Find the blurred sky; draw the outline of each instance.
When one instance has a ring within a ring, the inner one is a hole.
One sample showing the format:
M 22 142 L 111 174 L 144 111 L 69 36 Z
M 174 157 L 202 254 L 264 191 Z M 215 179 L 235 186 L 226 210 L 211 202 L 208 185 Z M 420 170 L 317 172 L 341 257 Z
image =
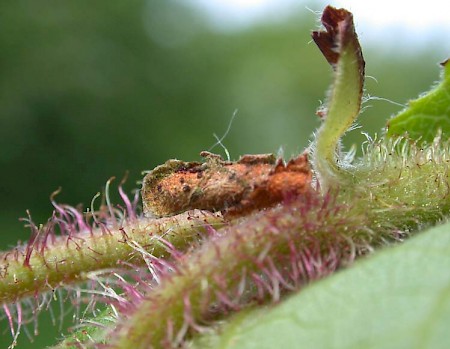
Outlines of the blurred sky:
M 450 35 L 450 2 L 439 0 L 416 1 L 370 0 L 341 0 L 331 1 L 309 0 L 189 0 L 193 5 L 208 13 L 213 25 L 220 30 L 228 30 L 237 29 L 254 24 L 255 22 L 271 20 L 273 21 L 282 20 L 294 11 L 302 11 L 308 9 L 314 12 L 320 13 L 325 5 L 329 4 L 336 7 L 343 7 L 351 11 L 354 15 L 357 28 L 361 40 L 364 46 L 364 41 L 369 41 L 377 45 L 381 42 L 387 46 L 400 45 L 407 47 L 427 45 L 431 41 L 445 43 L 440 47 L 445 54 L 450 54 L 448 39 Z

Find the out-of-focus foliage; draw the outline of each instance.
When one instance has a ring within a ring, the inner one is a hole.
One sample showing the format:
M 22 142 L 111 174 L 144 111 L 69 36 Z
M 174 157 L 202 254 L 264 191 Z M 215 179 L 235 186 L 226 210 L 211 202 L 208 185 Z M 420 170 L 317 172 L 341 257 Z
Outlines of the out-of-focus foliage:
M 203 17 L 178 1 L 85 1 L 64 2 L 23 0 L 4 2 L 0 6 L 0 129 L 0 250 L 29 235 L 17 220 L 29 208 L 37 221 L 42 222 L 51 212 L 49 194 L 62 185 L 61 201 L 88 206 L 92 197 L 111 176 L 122 177 L 127 169 L 131 172 L 126 189 L 137 188 L 141 170 L 150 169 L 171 157 L 190 161 L 199 159 L 198 153 L 214 144 L 213 132 L 221 136 L 225 131 L 235 109 L 240 110 L 224 143 L 234 159 L 244 153 L 276 152 L 283 145 L 286 158 L 302 150 L 309 143 L 311 133 L 318 124 L 318 119 L 314 114 L 325 94 L 331 76 L 329 67 L 315 46 L 310 44 L 310 30 L 316 27 L 315 16 L 306 10 L 281 23 L 263 24 L 241 31 L 215 32 Z M 367 73 L 378 80 L 367 79 L 367 92 L 402 103 L 426 89 L 437 75 L 431 64 L 440 60 L 429 53 L 409 55 L 407 60 L 400 54 L 391 52 L 379 53 L 377 48 L 365 47 Z M 402 108 L 388 103 L 374 101 L 360 119 L 365 131 L 373 132 L 383 127 L 387 117 Z M 349 134 L 347 145 L 358 139 L 358 131 Z M 9 340 L 8 333 L 1 332 L 0 343 Z M 410 71 L 414 71 L 414 80 L 410 79 Z M 0 328 L 6 330 L 7 326 L 2 322 Z M 214 151 L 223 152 L 219 146 Z

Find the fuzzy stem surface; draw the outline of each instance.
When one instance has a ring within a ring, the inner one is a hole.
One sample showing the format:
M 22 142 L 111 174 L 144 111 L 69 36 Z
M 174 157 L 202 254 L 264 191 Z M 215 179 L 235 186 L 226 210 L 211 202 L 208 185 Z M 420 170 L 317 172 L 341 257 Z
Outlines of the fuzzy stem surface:
M 26 248 L 18 248 L 0 255 L 0 302 L 13 302 L 23 297 L 34 295 L 54 289 L 65 284 L 69 284 L 87 280 L 90 272 L 103 269 L 117 267 L 121 261 L 142 265 L 144 261 L 140 253 L 134 248 L 133 244 L 140 246 L 157 258 L 169 257 L 166 242 L 181 250 L 185 249 L 206 232 L 208 226 L 220 227 L 225 223 L 220 215 L 215 214 L 205 211 L 194 210 L 173 217 L 157 219 L 140 218 L 121 227 L 117 227 L 104 230 L 99 229 L 77 233 L 72 236 L 61 236 L 38 247 L 29 244 Z M 162 243 L 162 237 L 166 243 Z
M 176 347 L 182 344 L 188 334 L 199 331 L 220 314 L 225 314 L 249 305 L 270 300 L 277 301 L 288 290 L 296 290 L 309 281 L 328 275 L 339 267 L 350 263 L 357 253 L 362 253 L 372 237 L 360 228 L 365 222 L 365 215 L 347 216 L 347 208 L 336 205 L 330 196 L 323 197 L 314 192 L 291 203 L 254 215 L 224 231 L 178 261 L 176 272 L 163 275 L 161 284 L 150 292 L 120 324 L 111 335 L 111 347 L 116 349 L 123 348 L 147 348 Z

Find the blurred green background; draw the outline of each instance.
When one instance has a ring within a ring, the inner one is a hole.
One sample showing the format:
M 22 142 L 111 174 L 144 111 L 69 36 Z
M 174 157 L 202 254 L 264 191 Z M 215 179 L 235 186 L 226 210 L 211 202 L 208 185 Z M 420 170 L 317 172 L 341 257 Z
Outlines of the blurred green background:
M 305 8 L 278 21 L 262 22 L 235 30 L 217 30 L 206 17 L 185 2 L 172 0 L 94 1 L 81 0 L 70 2 L 20 0 L 0 3 L 0 251 L 28 238 L 28 232 L 18 220 L 29 209 L 37 223 L 45 222 L 52 211 L 48 196 L 61 185 L 63 190 L 57 200 L 67 203 L 89 205 L 91 198 L 112 175 L 120 179 L 129 171 L 127 190 L 137 189 L 142 170 L 149 170 L 168 159 L 199 160 L 199 152 L 208 149 L 216 142 L 212 134 L 223 135 L 235 110 L 239 110 L 228 135 L 223 142 L 234 160 L 244 153 L 276 152 L 282 147 L 286 158 L 299 153 L 310 143 L 312 131 L 320 124 L 314 112 L 324 99 L 331 80 L 331 69 L 310 39 L 310 30 L 317 28 L 317 16 Z M 439 77 L 437 63 L 445 58 L 437 45 L 430 41 L 419 47 L 386 47 L 363 41 L 368 75 L 377 79 L 367 78 L 366 93 L 403 103 L 427 89 Z M 381 130 L 387 117 L 402 108 L 384 101 L 370 101 L 359 122 L 370 135 Z M 38 348 L 53 342 L 59 330 L 44 320 L 40 325 L 41 334 L 32 346 Z M 4 320 L 0 324 L 0 347 L 6 347 L 11 338 Z M 361 129 L 349 133 L 345 140 L 346 146 L 362 142 Z M 311 8 L 322 9 L 321 1 L 311 1 Z M 22 348 L 30 345 L 25 337 L 21 337 Z M 214 151 L 224 154 L 219 146 Z

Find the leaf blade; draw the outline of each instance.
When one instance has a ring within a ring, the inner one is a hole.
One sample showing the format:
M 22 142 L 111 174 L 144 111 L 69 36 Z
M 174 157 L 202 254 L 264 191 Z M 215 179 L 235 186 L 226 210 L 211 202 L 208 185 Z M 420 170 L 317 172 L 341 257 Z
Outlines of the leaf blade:
M 450 139 L 450 61 L 448 60 L 442 63 L 444 69 L 440 83 L 427 93 L 417 99 L 410 101 L 408 107 L 388 121 L 387 126 L 387 137 L 403 136 L 405 133 L 413 140 L 417 140 L 421 142 L 432 142 L 441 129 L 443 139 Z

